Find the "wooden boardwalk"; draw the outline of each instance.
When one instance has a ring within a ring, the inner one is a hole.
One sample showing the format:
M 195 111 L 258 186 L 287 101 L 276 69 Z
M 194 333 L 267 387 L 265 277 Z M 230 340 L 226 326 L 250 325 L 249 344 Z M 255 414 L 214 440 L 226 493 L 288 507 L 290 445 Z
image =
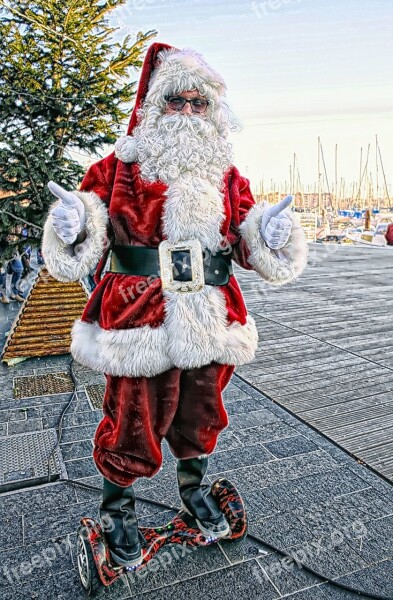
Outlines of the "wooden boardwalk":
M 285 407 L 387 478 L 393 481 L 393 249 L 370 249 L 352 246 L 311 244 L 309 266 L 297 282 L 279 288 L 264 284 L 255 273 L 237 269 L 237 274 L 249 311 L 256 320 L 260 338 L 256 359 L 252 364 L 237 368 L 237 373 L 276 402 Z

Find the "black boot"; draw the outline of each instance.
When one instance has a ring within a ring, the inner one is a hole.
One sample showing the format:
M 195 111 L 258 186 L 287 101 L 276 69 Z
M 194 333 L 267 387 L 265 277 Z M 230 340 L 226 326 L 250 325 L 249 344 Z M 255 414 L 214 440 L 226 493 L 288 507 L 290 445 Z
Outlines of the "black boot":
M 220 510 L 218 505 L 211 492 L 211 486 L 207 484 L 201 484 L 207 469 L 208 461 L 207 457 L 202 458 L 180 459 L 177 463 L 177 475 L 180 495 L 182 500 L 182 507 L 193 516 L 201 532 L 207 537 L 221 538 L 227 536 L 230 532 L 230 527 L 224 515 Z
M 135 494 L 132 485 L 125 488 L 119 486 L 104 478 L 103 493 L 103 499 L 100 508 L 100 516 L 102 525 L 111 554 L 116 563 L 131 567 L 136 565 L 142 562 L 142 557 L 141 542 L 143 542 L 143 537 L 138 528 L 137 518 L 135 512 Z

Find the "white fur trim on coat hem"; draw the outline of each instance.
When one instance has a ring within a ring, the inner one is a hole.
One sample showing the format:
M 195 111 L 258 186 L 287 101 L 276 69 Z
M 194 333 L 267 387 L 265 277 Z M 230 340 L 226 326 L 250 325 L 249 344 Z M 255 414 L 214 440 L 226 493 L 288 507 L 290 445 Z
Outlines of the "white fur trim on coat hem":
M 57 235 L 53 228 L 50 212 L 45 224 L 42 243 L 42 250 L 48 271 L 55 279 L 65 282 L 76 281 L 87 275 L 96 266 L 102 255 L 105 245 L 108 216 L 106 206 L 95 192 L 82 192 L 76 191 L 75 193 L 83 202 L 86 213 L 86 239 L 81 243 L 75 246 L 65 244 Z M 57 201 L 51 209 L 59 202 Z
M 105 330 L 96 323 L 89 324 L 78 319 L 73 326 L 72 333 L 71 353 L 77 362 L 94 370 L 115 376 L 139 377 L 140 376 L 151 377 L 170 369 L 172 365 L 166 354 L 167 334 L 163 327 L 153 328 L 147 325 L 141 327 L 124 330 Z
M 187 349 L 188 353 L 183 355 L 177 351 L 184 349 L 181 343 L 177 346 L 175 337 L 170 344 L 166 325 L 151 329 L 149 325 L 126 330 L 104 330 L 96 323 L 87 323 L 80 320 L 76 321 L 72 330 L 71 352 L 76 361 L 85 366 L 112 376 L 143 377 L 152 377 L 175 367 L 186 369 L 198 368 L 213 362 L 222 364 L 239 365 L 253 361 L 258 340 L 258 336 L 253 318 L 249 317 L 245 326 L 235 322 L 226 327 L 225 337 L 218 341 L 211 335 L 203 341 L 207 343 L 202 347 L 194 343 Z
M 282 285 L 290 282 L 296 279 L 303 271 L 307 265 L 308 247 L 305 235 L 300 225 L 295 216 L 291 212 L 289 215 L 292 221 L 292 231 L 287 243 L 281 250 L 274 250 L 269 248 L 260 235 L 260 226 L 263 212 L 265 209 L 265 205 L 255 205 L 248 213 L 246 218 L 239 228 L 242 237 L 248 246 L 250 253 L 248 261 L 255 271 L 265 280 L 274 285 Z

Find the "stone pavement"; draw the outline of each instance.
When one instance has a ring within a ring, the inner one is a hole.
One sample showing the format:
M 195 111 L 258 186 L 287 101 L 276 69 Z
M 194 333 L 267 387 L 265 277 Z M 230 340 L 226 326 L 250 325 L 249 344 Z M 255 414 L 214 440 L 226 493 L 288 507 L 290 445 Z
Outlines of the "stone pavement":
M 223 474 L 237 486 L 246 504 L 250 532 L 279 548 L 286 550 L 326 576 L 363 590 L 393 598 L 393 491 L 390 484 L 354 460 L 328 440 L 272 402 L 235 374 L 225 393 L 225 404 L 230 417 L 230 425 L 222 435 L 209 464 L 210 481 Z M 295 600 L 346 599 L 363 597 L 337 589 L 305 571 L 262 544 L 247 539 L 236 543 L 225 542 L 187 553 L 177 546 L 169 547 L 157 555 L 156 567 L 125 577 L 103 592 L 102 597 L 115 599 L 178 600 L 182 598 L 241 600 L 288 598 Z M 81 515 L 97 516 L 100 493 L 59 481 L 35 487 L 2 493 L 0 497 L 0 596 L 2 600 L 39 599 L 79 600 L 85 597 L 78 580 L 75 552 L 76 531 Z M 20 436 L 24 433 L 56 428 L 60 413 L 70 398 L 70 393 L 13 399 L 13 378 L 68 370 L 70 356 L 26 361 L 12 368 L 0 366 L 0 442 L 7 436 Z M 64 419 L 61 443 L 62 473 L 68 478 L 100 486 L 101 481 L 91 457 L 93 436 L 101 414 L 89 401 L 85 386 L 102 382 L 101 376 L 76 365 L 77 393 Z M 180 504 L 176 488 L 175 462 L 165 443 L 163 467 L 154 478 L 141 480 L 135 485 L 138 495 L 174 505 Z M 175 513 L 138 500 L 140 524 L 165 524 Z M 0 333 L 2 340 L 16 313 L 15 304 L 0 307 Z

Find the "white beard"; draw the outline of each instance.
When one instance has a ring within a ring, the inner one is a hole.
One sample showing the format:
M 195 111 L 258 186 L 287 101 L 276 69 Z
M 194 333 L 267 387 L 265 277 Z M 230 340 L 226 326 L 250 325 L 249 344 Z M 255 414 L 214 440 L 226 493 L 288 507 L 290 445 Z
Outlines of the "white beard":
M 168 184 L 177 180 L 183 173 L 190 173 L 196 178 L 206 179 L 214 186 L 220 186 L 224 174 L 233 161 L 232 148 L 225 138 L 219 135 L 214 124 L 203 118 L 195 115 L 168 115 L 156 114 L 154 110 L 150 109 L 139 124 L 134 130 L 133 136 L 137 143 L 137 155 L 142 177 L 149 181 L 160 180 Z
M 211 122 L 194 115 L 163 115 L 151 107 L 146 113 L 133 134 L 137 144 L 137 153 L 142 177 L 149 181 L 160 180 L 168 185 L 167 196 L 162 217 L 164 235 L 172 244 L 187 239 L 198 239 L 204 247 L 214 252 L 226 245 L 219 230 L 224 218 L 222 186 L 224 173 L 232 163 L 232 147 L 223 137 L 219 136 L 215 127 Z

